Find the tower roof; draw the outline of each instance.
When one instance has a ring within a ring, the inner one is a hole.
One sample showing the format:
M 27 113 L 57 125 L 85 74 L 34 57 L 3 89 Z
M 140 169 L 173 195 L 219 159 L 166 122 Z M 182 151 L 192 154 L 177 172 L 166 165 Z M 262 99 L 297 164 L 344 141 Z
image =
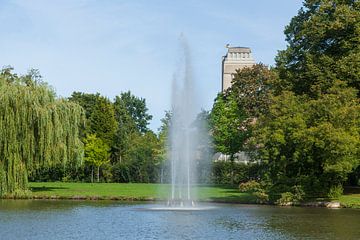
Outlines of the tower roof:
M 228 52 L 231 53 L 251 53 L 251 49 L 247 47 L 228 47 Z

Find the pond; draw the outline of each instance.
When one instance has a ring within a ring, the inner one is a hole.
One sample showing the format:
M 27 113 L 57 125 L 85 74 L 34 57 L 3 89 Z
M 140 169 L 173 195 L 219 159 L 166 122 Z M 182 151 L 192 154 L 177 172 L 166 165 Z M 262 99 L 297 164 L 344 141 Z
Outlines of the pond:
M 156 211 L 150 210 L 160 204 L 148 203 L 129 203 L 100 201 L 20 200 L 0 200 L 0 239 L 35 239 L 39 240 L 58 239 L 207 239 L 316 239 L 360 239 L 360 210 L 352 209 L 335 209 L 284 207 L 250 205 L 212 204 L 210 209 L 199 211 Z

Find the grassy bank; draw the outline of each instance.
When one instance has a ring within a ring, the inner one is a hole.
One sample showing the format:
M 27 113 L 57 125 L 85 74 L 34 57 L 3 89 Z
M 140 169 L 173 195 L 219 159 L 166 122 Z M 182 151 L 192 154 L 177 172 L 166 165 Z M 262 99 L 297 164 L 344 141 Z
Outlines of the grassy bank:
M 153 184 L 131 183 L 74 183 L 52 182 L 31 182 L 30 186 L 33 198 L 48 198 L 71 199 L 103 199 L 126 200 L 164 200 L 168 199 L 168 195 L 170 188 L 170 186 L 166 184 Z M 197 196 L 196 198 L 201 201 L 231 202 L 236 203 L 255 203 L 254 197 L 246 193 L 240 193 L 237 188 L 233 188 L 224 186 L 219 186 L 201 185 L 196 187 Z
M 360 187 L 346 187 L 344 191 L 344 195 L 342 195 L 339 199 L 339 200 L 342 205 L 342 206 L 350 208 L 359 208 L 360 210 Z
M 59 199 L 97 199 L 130 200 L 166 200 L 170 191 L 170 185 L 164 184 L 123 183 L 75 183 L 53 182 L 31 182 L 30 186 L 32 193 L 32 197 L 40 199 L 46 199 L 50 198 Z M 201 201 L 227 202 L 234 203 L 256 203 L 256 199 L 251 194 L 245 193 L 240 193 L 237 188 L 227 186 L 213 185 L 200 185 L 196 187 L 197 199 Z M 350 208 L 360 208 L 360 188 L 345 188 L 345 194 L 338 199 L 342 206 Z

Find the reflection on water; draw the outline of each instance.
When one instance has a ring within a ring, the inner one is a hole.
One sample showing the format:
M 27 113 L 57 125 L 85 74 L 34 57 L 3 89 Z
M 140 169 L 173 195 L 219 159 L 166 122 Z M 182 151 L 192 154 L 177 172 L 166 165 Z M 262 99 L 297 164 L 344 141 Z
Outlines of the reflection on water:
M 219 204 L 209 210 L 199 211 L 142 211 L 146 209 L 160 207 L 153 204 L 143 204 L 100 201 L 62 201 L 56 200 L 52 201 L 36 200 L 0 200 L 0 239 L 128 239 L 254 239 L 360 239 L 360 210 L 350 209 L 343 209 L 337 210 L 314 208 L 284 208 L 268 206 L 240 205 L 223 205 Z

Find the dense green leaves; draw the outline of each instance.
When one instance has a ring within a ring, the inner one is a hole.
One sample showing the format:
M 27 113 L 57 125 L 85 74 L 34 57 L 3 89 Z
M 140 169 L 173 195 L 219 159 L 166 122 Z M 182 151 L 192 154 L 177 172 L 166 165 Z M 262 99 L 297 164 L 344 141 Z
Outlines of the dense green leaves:
M 115 105 L 120 105 L 124 106 L 127 111 L 127 112 L 131 117 L 135 124 L 139 132 L 144 133 L 149 130 L 147 126 L 152 118 L 152 117 L 148 112 L 145 99 L 136 97 L 137 96 L 132 95 L 130 91 L 126 92 L 124 92 L 119 95 L 121 96 L 117 96 L 115 100 Z
M 107 181 L 130 182 L 154 182 L 159 180 L 160 158 L 161 152 L 164 152 L 162 147 L 160 147 L 158 137 L 148 129 L 148 123 L 152 116 L 148 114 L 145 99 L 139 98 L 133 95 L 128 91 L 115 97 L 114 103 L 99 94 L 91 94 L 76 92 L 73 93 L 70 99 L 80 104 L 85 110 L 87 117 L 87 125 L 83 132 L 85 147 L 85 154 L 88 150 L 95 154 L 90 161 L 86 153 L 87 165 L 92 168 L 96 166 L 98 179 L 101 178 Z M 98 154 L 95 152 L 103 152 Z M 93 177 L 93 169 L 91 175 Z
M 84 117 L 83 112 L 80 106 L 76 104 L 63 99 L 57 99 L 52 89 L 42 82 L 36 71 L 32 71 L 27 75 L 21 77 L 11 73 L 11 69 L 4 69 L 0 74 L 0 197 L 9 194 L 18 194 L 27 189 L 27 177 L 30 173 L 43 166 L 50 166 L 60 163 L 64 165 L 71 165 L 75 167 L 81 163 L 83 156 L 83 147 L 79 137 L 79 127 L 83 122 Z
M 360 1 L 328 0 L 308 0 L 304 2 L 304 6 L 292 20 L 285 30 L 286 39 L 289 44 L 287 49 L 280 52 L 276 59 L 279 73 L 285 89 L 291 90 L 298 94 L 308 94 L 312 96 L 318 96 L 318 94 L 325 93 L 333 85 L 336 80 L 341 80 L 345 82 L 350 86 L 360 91 Z
M 274 86 L 278 80 L 277 75 L 274 70 L 269 70 L 268 67 L 262 64 L 257 64 L 250 68 L 245 68 L 237 71 L 232 82 L 232 87 L 228 90 L 233 92 L 234 95 L 239 108 L 243 108 L 247 115 L 252 118 L 257 117 L 261 114 L 265 114 L 267 112 L 270 101 L 269 95 L 271 91 L 274 91 Z
M 114 108 L 111 102 L 107 99 L 103 97 L 99 97 L 96 102 L 89 118 L 90 128 L 90 133 L 94 134 L 110 147 L 113 143 L 114 139 L 118 126 L 118 124 L 115 118 L 115 113 Z
M 262 118 L 255 132 L 254 143 L 258 148 L 260 158 L 267 167 L 269 177 L 274 184 L 299 184 L 304 186 L 307 193 L 312 194 L 317 191 L 327 192 L 332 186 L 336 186 L 342 183 L 353 169 L 360 164 L 360 140 L 360 107 L 354 90 L 336 86 L 328 90 L 330 94 L 316 100 L 309 100 L 305 97 L 297 96 L 290 92 L 285 92 L 274 99 L 274 103 L 270 109 L 270 113 Z
M 85 161 L 90 165 L 97 168 L 97 182 L 99 182 L 99 172 L 100 166 L 101 166 L 110 161 L 110 154 L 109 150 L 110 150 L 109 146 L 100 138 L 97 138 L 95 134 L 90 134 L 84 139 L 85 149 Z M 92 176 L 91 177 L 93 183 L 93 170 L 92 172 Z
M 248 150 L 253 159 L 260 163 L 259 173 L 261 177 L 257 179 L 267 184 L 271 200 L 275 201 L 280 198 L 285 202 L 292 198 L 299 202 L 304 197 L 335 197 L 342 193 L 342 186 L 350 174 L 352 181 L 357 181 L 360 162 L 360 107 L 359 103 L 360 77 L 360 1 L 326 0 L 306 0 L 303 7 L 286 28 L 285 32 L 288 45 L 286 50 L 280 51 L 276 59 L 276 68 L 271 70 L 261 65 L 238 70 L 230 88 L 216 99 L 212 112 L 213 132 L 216 148 L 224 153 L 229 153 L 228 146 L 235 142 L 233 151 L 243 149 Z M 247 136 L 238 134 L 241 128 L 247 129 Z M 241 109 L 242 115 L 235 112 Z M 251 120 L 252 124 L 247 124 Z
M 235 96 L 231 91 L 227 94 L 219 94 L 216 99 L 211 113 L 210 119 L 210 123 L 212 127 L 212 135 L 215 146 L 215 150 L 232 156 L 239 151 L 240 151 L 247 137 L 247 132 L 244 126 L 247 116 L 243 109 L 239 108 Z

